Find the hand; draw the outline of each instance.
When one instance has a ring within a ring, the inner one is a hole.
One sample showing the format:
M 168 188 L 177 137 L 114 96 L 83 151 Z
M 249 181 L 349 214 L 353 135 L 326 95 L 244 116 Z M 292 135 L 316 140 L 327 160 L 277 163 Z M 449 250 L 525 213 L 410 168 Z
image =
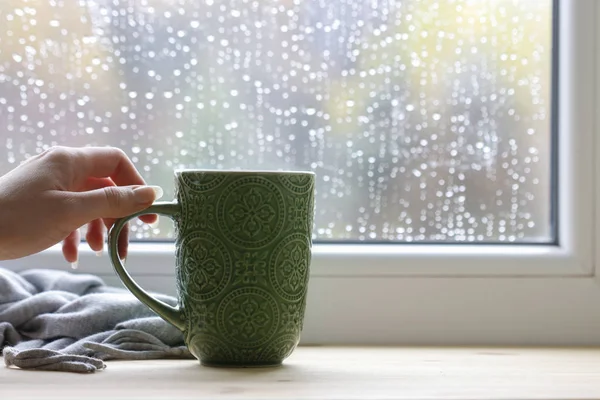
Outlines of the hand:
M 147 208 L 163 194 L 159 187 L 145 186 L 145 182 L 125 153 L 115 148 L 79 148 L 55 147 L 29 159 L 18 167 L 0 178 L 0 260 L 14 259 L 30 255 L 46 249 L 62 241 L 64 258 L 72 264 L 78 261 L 78 246 L 80 242 L 79 228 L 88 224 L 86 239 L 92 251 L 103 250 L 105 228 L 110 228 L 116 219 Z M 128 229 L 123 229 L 119 242 L 119 252 L 121 259 L 127 256 Z M 157 220 L 156 214 L 139 217 L 143 222 L 152 223 Z

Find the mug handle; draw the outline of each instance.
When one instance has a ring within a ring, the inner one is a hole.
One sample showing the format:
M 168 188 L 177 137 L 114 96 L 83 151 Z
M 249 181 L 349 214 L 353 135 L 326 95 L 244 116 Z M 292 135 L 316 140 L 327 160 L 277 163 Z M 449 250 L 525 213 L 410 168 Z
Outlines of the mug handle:
M 115 221 L 108 236 L 108 248 L 111 262 L 117 274 L 129 291 L 143 303 L 158 314 L 162 318 L 183 332 L 185 329 L 185 324 L 182 312 L 180 308 L 171 306 L 155 298 L 149 294 L 136 283 L 125 269 L 118 254 L 118 238 L 123 228 L 128 221 L 138 216 L 150 214 L 159 214 L 172 218 L 181 211 L 178 202 L 157 202 L 149 207 L 141 211 Z

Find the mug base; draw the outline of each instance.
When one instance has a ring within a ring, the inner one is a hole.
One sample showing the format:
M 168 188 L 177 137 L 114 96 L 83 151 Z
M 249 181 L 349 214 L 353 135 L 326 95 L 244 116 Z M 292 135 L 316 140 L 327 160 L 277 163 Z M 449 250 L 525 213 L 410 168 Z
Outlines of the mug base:
M 274 368 L 282 366 L 282 362 L 268 363 L 250 363 L 246 364 L 242 363 L 215 362 L 207 361 L 200 361 L 201 365 L 206 367 L 223 368 Z

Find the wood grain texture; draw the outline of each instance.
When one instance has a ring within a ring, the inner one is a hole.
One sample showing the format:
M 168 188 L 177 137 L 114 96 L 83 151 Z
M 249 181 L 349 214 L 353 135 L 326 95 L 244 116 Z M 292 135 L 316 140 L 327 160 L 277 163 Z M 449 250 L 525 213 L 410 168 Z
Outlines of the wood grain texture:
M 109 398 L 178 399 L 220 398 L 239 399 L 427 399 L 600 399 L 600 348 L 422 348 L 414 347 L 404 348 L 300 347 L 281 367 L 266 369 L 220 369 L 200 366 L 196 361 L 184 360 L 122 361 L 109 362 L 106 370 L 88 375 L 65 373 L 28 371 L 0 368 L 0 398 L 75 399 Z

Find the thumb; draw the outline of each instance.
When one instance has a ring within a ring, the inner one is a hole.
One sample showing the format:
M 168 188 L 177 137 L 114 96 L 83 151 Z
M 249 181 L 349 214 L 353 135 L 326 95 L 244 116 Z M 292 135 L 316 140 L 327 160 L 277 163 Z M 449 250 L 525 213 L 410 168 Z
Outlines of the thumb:
M 159 186 L 108 186 L 103 188 L 79 193 L 81 209 L 86 215 L 85 219 L 90 220 L 101 218 L 120 218 L 142 210 L 150 206 L 153 202 L 161 197 L 164 192 Z

